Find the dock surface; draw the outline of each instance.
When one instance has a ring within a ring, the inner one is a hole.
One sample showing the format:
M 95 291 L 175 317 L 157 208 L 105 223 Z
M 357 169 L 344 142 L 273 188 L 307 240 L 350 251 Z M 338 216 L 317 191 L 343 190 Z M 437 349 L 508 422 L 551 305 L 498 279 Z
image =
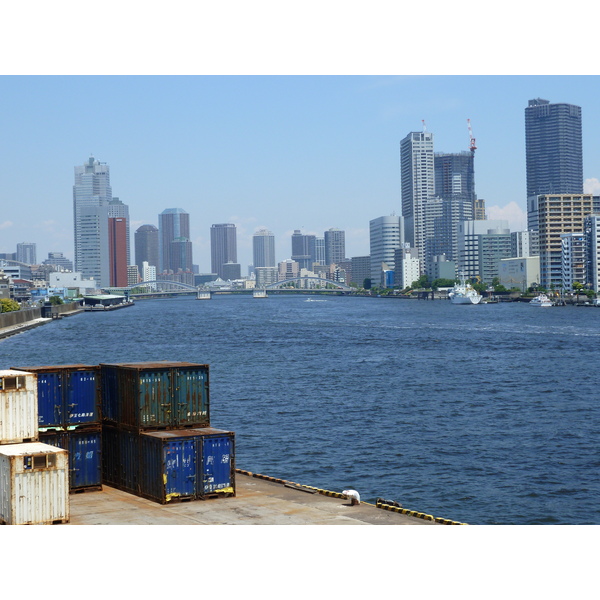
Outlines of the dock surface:
M 70 525 L 435 525 L 439 523 L 382 509 L 368 503 L 352 506 L 349 500 L 308 491 L 302 491 L 294 487 L 244 474 L 236 473 L 236 497 L 180 502 L 164 505 L 106 486 L 101 490 L 70 495 Z

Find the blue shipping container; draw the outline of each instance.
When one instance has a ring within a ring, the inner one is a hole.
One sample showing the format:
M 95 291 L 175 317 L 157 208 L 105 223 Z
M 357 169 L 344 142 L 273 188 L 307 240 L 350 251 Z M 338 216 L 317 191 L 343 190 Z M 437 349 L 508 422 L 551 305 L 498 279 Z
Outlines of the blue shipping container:
M 83 365 L 68 365 L 66 366 L 49 366 L 25 368 L 21 367 L 16 369 L 37 374 L 38 388 L 38 423 L 41 428 L 56 427 L 65 427 L 86 424 L 99 424 L 101 419 L 100 410 L 100 397 L 98 367 Z
M 47 444 L 67 450 L 69 454 L 69 486 L 71 491 L 87 489 L 100 489 L 102 484 L 102 437 L 100 426 L 88 428 L 80 428 L 64 431 L 54 430 L 40 431 L 40 441 Z

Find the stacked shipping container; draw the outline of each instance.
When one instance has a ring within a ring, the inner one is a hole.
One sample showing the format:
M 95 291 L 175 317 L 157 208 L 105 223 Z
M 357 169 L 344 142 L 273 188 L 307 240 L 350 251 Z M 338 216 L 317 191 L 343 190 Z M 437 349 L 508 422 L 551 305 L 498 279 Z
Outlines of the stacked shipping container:
M 106 484 L 163 504 L 177 500 L 195 500 L 235 495 L 234 433 L 210 428 L 209 365 L 165 361 L 156 362 L 113 364 L 101 364 L 103 433 L 103 479 Z
M 101 425 L 99 368 L 94 366 L 78 364 L 74 365 L 23 367 L 13 369 L 35 373 L 37 377 L 37 385 L 39 437 L 40 441 L 69 451 L 69 488 L 71 492 L 77 492 L 101 489 L 102 483 L 101 446 L 102 442 Z
M 68 452 L 37 441 L 39 436 L 38 419 L 37 378 L 33 373 L 16 370 L 0 371 L 0 524 L 40 524 L 69 521 Z

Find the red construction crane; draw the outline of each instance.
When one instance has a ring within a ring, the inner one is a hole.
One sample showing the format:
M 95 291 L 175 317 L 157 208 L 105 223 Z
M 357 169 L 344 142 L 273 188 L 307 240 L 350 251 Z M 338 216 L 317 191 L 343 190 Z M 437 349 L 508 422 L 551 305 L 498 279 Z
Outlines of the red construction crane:
M 476 141 L 473 135 L 471 126 L 470 121 L 470 119 L 467 119 L 469 135 L 470 139 L 470 149 L 473 154 L 477 148 L 475 141 L 476 143 Z

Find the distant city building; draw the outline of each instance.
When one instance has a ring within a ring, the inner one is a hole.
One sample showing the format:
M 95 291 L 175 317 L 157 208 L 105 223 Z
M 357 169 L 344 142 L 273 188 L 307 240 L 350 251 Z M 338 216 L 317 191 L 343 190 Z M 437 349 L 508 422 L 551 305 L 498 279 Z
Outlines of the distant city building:
M 558 194 L 554 195 L 540 195 L 528 197 L 528 228 L 539 232 L 540 280 L 541 286 L 547 289 L 561 288 L 563 284 L 562 268 L 562 234 L 577 233 L 584 232 L 584 219 L 593 214 L 600 213 L 600 197 L 589 194 Z
M 73 262 L 66 258 L 64 256 L 62 252 L 49 252 L 47 259 L 43 261 L 43 265 L 52 265 L 56 267 L 56 270 L 69 271 L 73 271 Z
M 369 224 L 370 233 L 371 282 L 373 287 L 380 287 L 385 284 L 383 272 L 389 270 L 394 271 L 395 267 L 395 250 L 401 247 L 404 242 L 403 233 L 403 221 L 402 217 L 393 215 L 391 216 L 384 216 L 371 220 Z
M 551 103 L 547 100 L 538 98 L 530 101 L 525 109 L 525 140 L 527 191 L 527 197 L 545 194 L 583 194 L 582 124 L 581 107 L 564 103 Z
M 210 231 L 211 247 L 211 271 L 217 273 L 220 278 L 226 280 L 231 278 L 224 277 L 225 269 L 224 265 L 228 263 L 237 263 L 237 238 L 236 227 L 234 224 L 227 223 L 223 224 L 213 224 Z
M 316 236 L 315 239 L 315 252 L 314 263 L 321 265 L 325 265 L 326 263 L 325 242 L 325 238 Z
M 458 224 L 458 253 L 457 270 L 460 277 L 462 272 L 467 279 L 480 277 L 482 283 L 490 284 L 494 277 L 498 277 L 499 259 L 511 257 L 511 241 L 510 232 L 507 220 L 470 220 Z
M 143 282 L 156 282 L 157 278 L 157 271 L 156 266 L 150 264 L 146 261 L 143 261 L 142 278 Z M 147 286 L 152 290 L 157 290 L 157 283 L 151 283 Z
M 128 265 L 127 238 L 128 222 L 126 218 L 120 217 L 109 217 L 108 221 L 109 239 L 108 243 L 109 249 L 109 284 L 113 287 L 127 287 L 127 269 Z
M 73 288 L 77 289 L 80 295 L 97 290 L 98 286 L 96 281 L 82 278 L 82 274 L 79 272 L 54 272 L 50 274 L 49 283 L 51 287 Z
M 126 252 L 126 263 L 127 265 L 131 264 L 130 255 L 130 226 L 129 207 L 125 204 L 117 197 L 113 197 L 111 201 L 109 201 L 108 214 L 109 219 L 112 218 L 119 218 L 125 221 L 125 237 L 126 235 L 124 251 Z
M 456 277 L 456 262 L 450 260 L 444 255 L 438 255 L 430 258 L 426 267 L 426 273 L 431 283 L 437 279 L 443 279 L 454 280 Z
M 13 261 L 17 260 L 17 256 L 16 252 L 14 253 L 0 253 L 0 260 L 9 260 Z
M 87 279 L 94 279 L 99 287 L 109 285 L 110 277 L 108 243 L 108 205 L 112 198 L 112 190 L 110 184 L 110 173 L 109 166 L 90 157 L 83 165 L 74 167 L 73 203 L 74 207 L 74 241 L 75 259 L 74 264 L 76 271 L 81 272 L 83 277 Z
M 574 283 L 578 283 L 585 287 L 587 282 L 586 240 L 584 232 L 578 233 L 574 233 L 561 234 L 562 258 L 562 289 L 568 291 L 574 291 Z
M 301 266 L 298 268 L 304 268 L 311 271 L 316 260 L 316 236 L 311 234 L 302 234 L 300 230 L 295 230 L 291 237 L 291 260 L 296 262 Z
M 486 218 L 485 204 L 485 200 L 481 199 L 476 199 L 474 205 L 474 220 L 485 220 Z
M 36 244 L 23 242 L 17 244 L 16 260 L 29 265 L 33 265 L 37 264 L 36 251 Z
M 278 267 L 256 267 L 254 272 L 255 274 L 255 287 L 258 288 L 265 287 L 272 284 L 276 283 L 279 279 L 279 271 Z
M 592 214 L 584 219 L 584 231 L 586 239 L 587 282 L 596 293 L 600 292 L 600 214 Z
M 159 229 L 155 226 L 150 224 L 146 224 L 139 227 L 134 234 L 135 256 L 135 262 L 138 267 L 139 272 L 142 273 L 143 265 L 145 261 L 159 269 Z
M 325 260 L 325 265 L 339 264 L 341 262 L 345 259 L 345 231 L 335 228 L 331 228 L 324 232 Z
M 348 283 L 354 283 L 358 285 L 358 287 L 362 288 L 366 279 L 371 279 L 371 259 L 370 254 L 366 256 L 351 257 L 351 277 Z
M 417 249 L 423 268 L 425 263 L 425 237 L 424 208 L 425 202 L 435 196 L 434 149 L 433 134 L 429 132 L 410 132 L 400 143 L 402 216 L 404 220 L 404 233 L 403 240 Z
M 520 257 L 539 256 L 539 231 L 530 230 L 528 231 L 523 231 L 511 232 L 511 255 L 514 257 Z
M 128 265 L 127 270 L 127 287 L 134 286 L 138 284 L 140 280 L 140 276 L 139 271 L 137 265 Z
M 164 210 L 159 216 L 159 263 L 158 268 L 159 272 L 177 271 L 181 264 L 181 243 L 172 244 L 175 241 L 190 240 L 190 233 L 189 214 L 184 210 L 180 208 L 170 208 Z M 191 258 L 185 268 L 192 271 L 192 263 Z
M 506 258 L 499 261 L 499 283 L 509 290 L 515 288 L 525 293 L 529 288 L 539 284 L 540 280 L 540 261 L 539 256 L 528 256 L 524 257 Z
M 412 248 L 408 243 L 403 243 L 401 247 L 395 250 L 395 265 L 394 286 L 402 290 L 410 286 L 420 278 L 420 267 L 417 248 Z
M 221 265 L 222 273 L 221 278 L 226 281 L 232 280 L 230 281 L 236 280 L 241 278 L 241 265 L 238 263 L 229 262 Z
M 298 262 L 291 259 L 286 259 L 278 264 L 279 273 L 278 275 L 279 281 L 283 281 L 289 279 L 298 277 L 300 272 L 301 267 Z
M 258 267 L 275 267 L 277 263 L 275 259 L 275 238 L 272 232 L 271 232 L 266 229 L 261 229 L 253 235 L 253 265 L 255 269 Z

